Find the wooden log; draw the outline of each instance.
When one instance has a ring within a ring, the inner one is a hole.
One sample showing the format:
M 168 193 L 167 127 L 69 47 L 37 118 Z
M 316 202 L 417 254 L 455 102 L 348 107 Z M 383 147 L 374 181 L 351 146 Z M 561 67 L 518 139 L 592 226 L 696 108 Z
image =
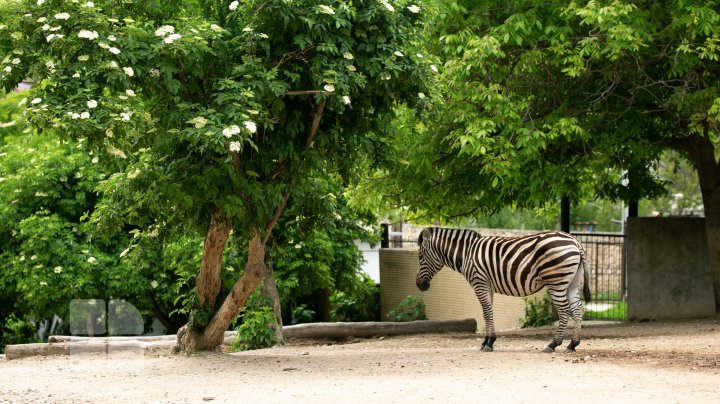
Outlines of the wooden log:
M 65 355 L 69 355 L 70 351 L 68 344 L 58 344 L 35 343 L 31 344 L 6 345 L 5 350 L 6 359 L 9 360 L 17 359 L 32 356 Z
M 460 320 L 425 320 L 406 322 L 373 322 L 333 323 L 314 323 L 302 324 L 284 327 L 283 331 L 285 338 L 319 338 L 373 337 L 391 335 L 405 335 L 427 333 L 462 332 L 476 332 L 477 328 L 476 320 L 472 318 Z
M 168 353 L 175 344 L 175 340 L 166 340 L 145 342 L 134 340 L 110 341 L 84 340 L 82 341 L 10 345 L 6 346 L 5 351 L 6 359 L 11 360 L 34 356 L 65 355 L 90 354 L 107 354 L 125 352 L 133 352 L 141 354 L 145 354 L 149 348 L 168 348 Z
M 76 342 L 91 341 L 103 341 L 107 342 L 122 341 L 140 341 L 144 342 L 165 341 L 175 341 L 178 337 L 173 334 L 171 335 L 143 336 L 122 336 L 100 337 L 77 336 L 53 335 L 48 337 L 48 343 Z
M 458 320 L 424 320 L 408 322 L 347 322 L 325 323 L 310 323 L 287 326 L 282 327 L 285 339 L 300 339 L 304 338 L 311 339 L 333 339 L 353 337 L 363 338 L 394 335 L 406 335 L 426 333 L 467 332 L 473 333 L 477 331 L 477 321 L 473 318 Z M 223 345 L 229 345 L 237 336 L 237 331 L 226 331 L 225 333 Z

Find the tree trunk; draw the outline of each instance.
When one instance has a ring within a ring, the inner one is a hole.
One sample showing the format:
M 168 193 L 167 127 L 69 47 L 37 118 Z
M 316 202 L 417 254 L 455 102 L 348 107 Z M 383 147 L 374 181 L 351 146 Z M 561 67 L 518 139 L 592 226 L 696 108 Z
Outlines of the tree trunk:
M 211 218 L 204 242 L 201 269 L 196 281 L 196 289 L 199 299 L 200 307 L 205 308 L 214 309 L 215 304 L 215 300 L 220 290 L 221 284 L 221 271 L 223 254 L 232 226 L 231 222 L 226 217 L 221 208 L 217 207 Z
M 265 261 L 265 271 L 263 279 L 263 295 L 273 300 L 273 309 L 276 322 L 275 331 L 275 341 L 283 341 L 283 327 L 281 305 L 274 274 L 272 267 L 272 257 L 268 254 Z
M 256 229 L 252 235 L 248 247 L 248 258 L 244 272 L 213 317 L 209 324 L 202 330 L 193 329 L 185 325 L 178 331 L 176 350 L 184 352 L 194 352 L 200 350 L 214 350 L 222 344 L 224 333 L 245 304 L 252 293 L 262 281 L 265 270 L 265 248 L 259 233 Z
M 693 160 L 698 174 L 703 202 L 705 217 L 709 263 L 715 295 L 716 312 L 720 311 L 720 165 L 715 157 L 715 147 L 706 132 L 705 136 L 694 134 L 689 136 L 685 144 L 685 148 L 690 154 Z

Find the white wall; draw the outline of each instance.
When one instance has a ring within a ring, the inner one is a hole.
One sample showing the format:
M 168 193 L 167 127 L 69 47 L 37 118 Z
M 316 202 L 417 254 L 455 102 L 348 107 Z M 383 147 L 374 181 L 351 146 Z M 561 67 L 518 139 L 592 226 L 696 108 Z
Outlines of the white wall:
M 364 272 L 368 274 L 375 282 L 376 284 L 380 284 L 379 253 L 380 247 L 379 243 L 374 246 L 374 248 L 368 243 L 357 240 L 356 239 L 355 244 L 362 253 L 365 260 L 365 262 L 362 267 Z

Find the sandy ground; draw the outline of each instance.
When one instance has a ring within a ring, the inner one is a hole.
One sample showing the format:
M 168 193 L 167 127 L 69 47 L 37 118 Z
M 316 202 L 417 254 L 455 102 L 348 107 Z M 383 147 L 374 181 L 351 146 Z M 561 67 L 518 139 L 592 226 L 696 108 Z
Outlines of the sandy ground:
M 504 333 L 495 344 L 496 352 L 484 353 L 479 349 L 482 338 L 479 334 L 440 334 L 337 341 L 292 341 L 284 346 L 235 354 L 205 353 L 194 355 L 170 355 L 165 348 L 147 352 L 116 352 L 50 357 L 36 357 L 10 361 L 0 360 L 0 402 L 47 403 L 224 402 L 256 403 L 279 402 L 324 403 L 454 403 L 487 402 L 537 403 L 550 402 L 623 403 L 720 403 L 720 318 L 685 322 L 659 322 L 588 326 L 583 329 L 585 338 L 575 354 L 545 354 L 541 351 L 550 339 L 550 329 Z

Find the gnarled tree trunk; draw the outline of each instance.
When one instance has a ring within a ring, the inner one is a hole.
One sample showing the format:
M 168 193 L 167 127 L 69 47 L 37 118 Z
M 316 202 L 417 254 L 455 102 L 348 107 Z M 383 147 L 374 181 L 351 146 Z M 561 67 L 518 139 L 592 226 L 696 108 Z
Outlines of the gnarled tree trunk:
M 265 247 L 257 229 L 252 235 L 248 245 L 248 259 L 243 274 L 226 298 L 209 323 L 203 330 L 197 330 L 185 325 L 177 333 L 177 350 L 185 352 L 194 352 L 200 350 L 214 350 L 222 344 L 224 333 L 234 318 L 245 304 L 252 293 L 262 281 L 265 270 Z
M 201 308 L 214 309 L 215 300 L 220 290 L 221 284 L 221 273 L 223 253 L 232 228 L 232 224 L 220 207 L 216 207 L 215 211 L 211 218 L 204 242 L 201 269 L 196 281 L 196 289 L 199 299 Z
M 276 322 L 275 330 L 275 337 L 276 341 L 281 341 L 284 339 L 281 306 L 280 300 L 276 285 L 275 277 L 272 266 L 272 259 L 268 253 L 265 263 L 265 271 L 263 280 L 262 294 L 272 300 L 273 304 L 273 309 Z

